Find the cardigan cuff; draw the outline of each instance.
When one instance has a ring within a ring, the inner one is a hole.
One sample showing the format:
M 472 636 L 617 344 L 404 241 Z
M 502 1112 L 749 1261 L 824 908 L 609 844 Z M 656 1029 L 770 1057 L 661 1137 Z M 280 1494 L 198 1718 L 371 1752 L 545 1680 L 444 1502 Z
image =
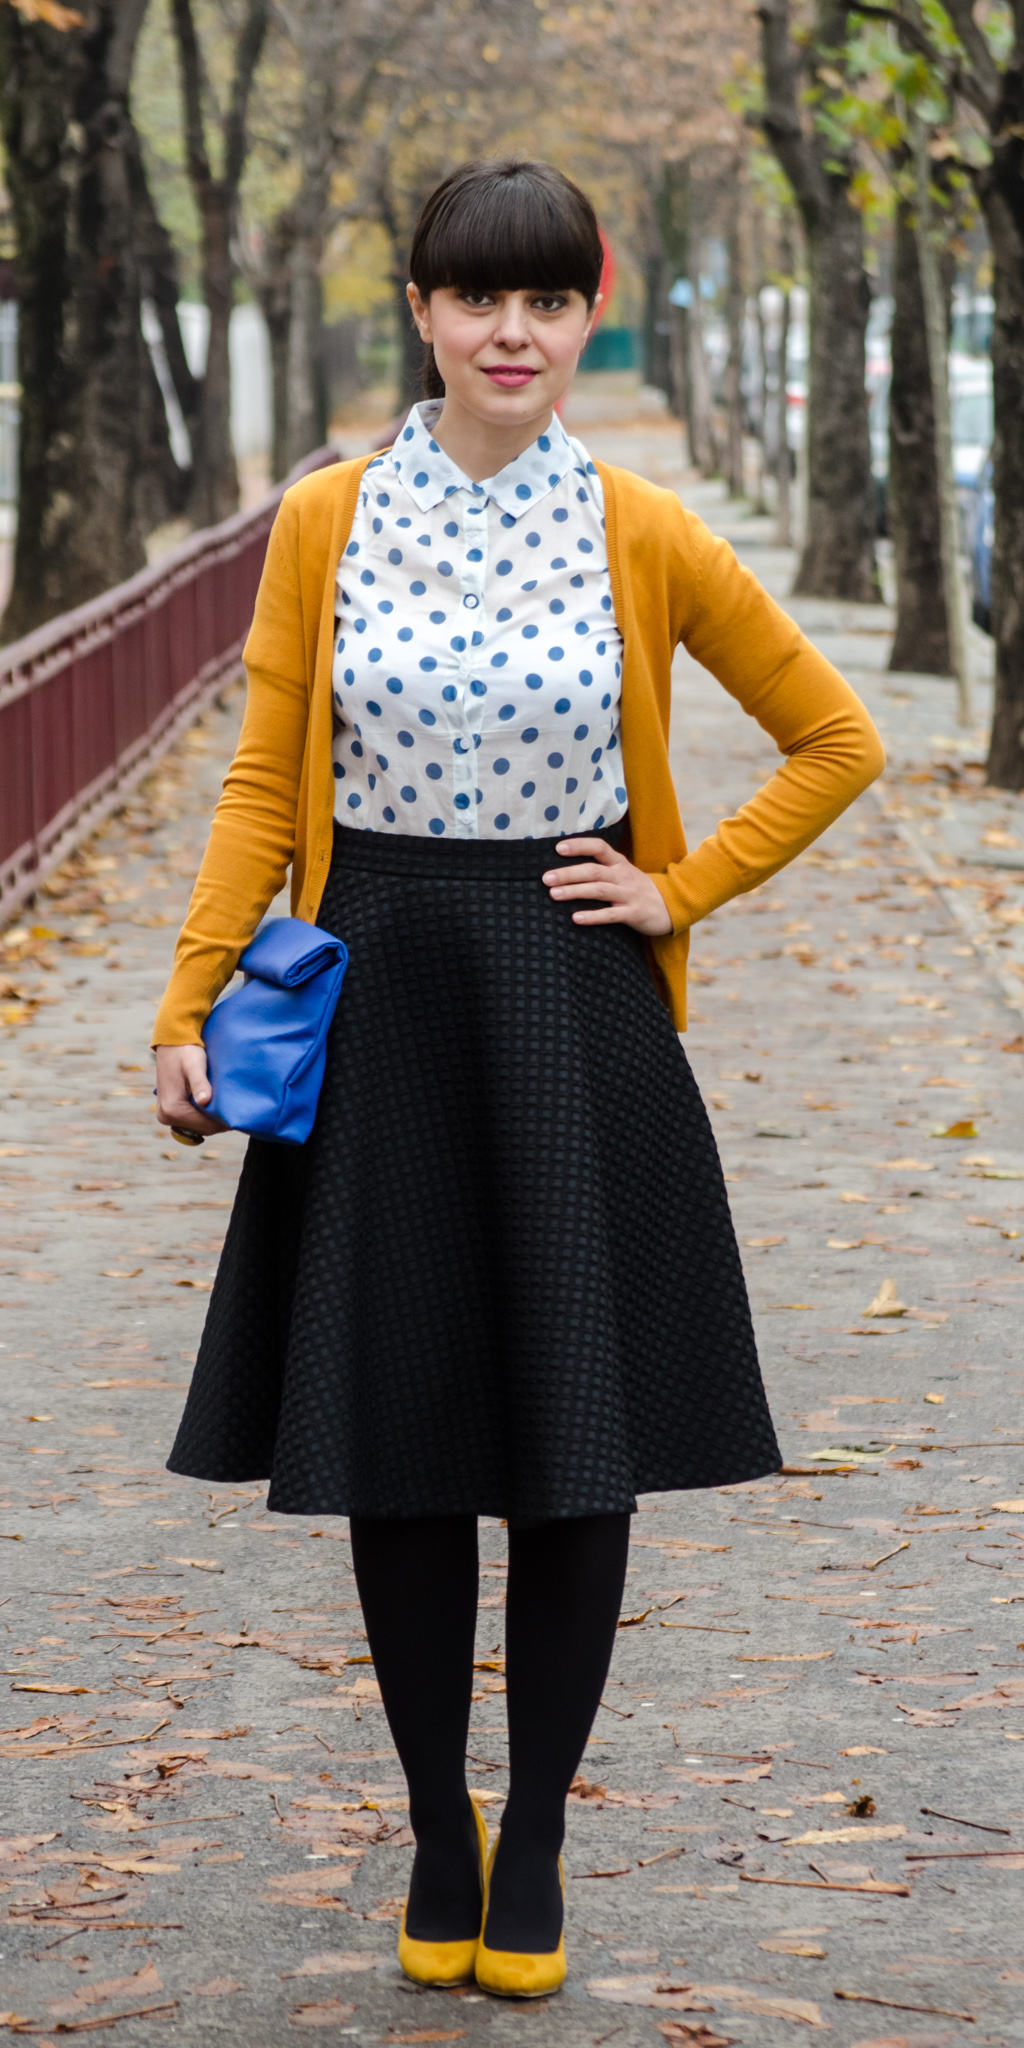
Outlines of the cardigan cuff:
M 651 878 L 666 904 L 672 919 L 673 935 L 687 930 L 722 904 L 752 885 L 713 838 L 708 838 L 690 854 L 661 873 L 652 873 Z

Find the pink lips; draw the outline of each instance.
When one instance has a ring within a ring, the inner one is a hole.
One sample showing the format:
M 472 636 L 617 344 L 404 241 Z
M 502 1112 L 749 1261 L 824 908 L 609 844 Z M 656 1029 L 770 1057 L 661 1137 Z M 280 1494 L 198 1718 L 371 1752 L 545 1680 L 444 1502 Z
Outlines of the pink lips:
M 532 369 L 524 367 L 502 366 L 487 366 L 485 373 L 492 383 L 504 388 L 515 389 L 522 388 L 539 373 Z

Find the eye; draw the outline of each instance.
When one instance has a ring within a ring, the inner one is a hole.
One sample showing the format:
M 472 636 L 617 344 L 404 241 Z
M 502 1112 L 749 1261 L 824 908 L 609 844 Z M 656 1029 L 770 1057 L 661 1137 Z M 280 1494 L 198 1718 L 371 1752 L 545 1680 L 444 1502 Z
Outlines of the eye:
M 482 291 L 465 291 L 459 294 L 462 302 L 472 309 L 480 309 L 493 306 L 495 302 L 493 295 Z
M 535 309 L 542 313 L 556 313 L 564 310 L 568 303 L 566 295 L 562 294 L 542 294 L 536 296 L 532 302 Z

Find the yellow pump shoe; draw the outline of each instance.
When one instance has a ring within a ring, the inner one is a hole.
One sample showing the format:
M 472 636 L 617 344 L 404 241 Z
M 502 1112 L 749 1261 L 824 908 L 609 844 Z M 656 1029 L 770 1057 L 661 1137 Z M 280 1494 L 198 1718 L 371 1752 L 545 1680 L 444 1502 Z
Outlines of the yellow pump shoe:
M 495 1995 L 512 1998 L 537 1998 L 551 1994 L 561 1988 L 567 1974 L 564 1929 L 556 1950 L 544 1953 L 494 1951 L 486 1947 L 483 1931 L 477 1949 L 475 1975 L 478 1986 Z M 483 1928 L 486 1929 L 491 1874 L 498 1843 L 497 1835 L 488 1856 L 484 1890 Z M 565 1896 L 564 1866 L 560 1857 L 559 1868 L 563 1900 Z
M 403 1912 L 398 1948 L 398 1961 L 405 1975 L 421 1985 L 439 1987 L 473 1981 L 479 1941 L 479 1936 L 463 1941 L 433 1942 L 414 1939 L 406 1933 L 406 1918 Z M 474 1799 L 473 1808 L 477 1829 L 482 1887 L 486 1886 L 485 1873 L 488 1866 L 488 1831 L 482 1814 Z

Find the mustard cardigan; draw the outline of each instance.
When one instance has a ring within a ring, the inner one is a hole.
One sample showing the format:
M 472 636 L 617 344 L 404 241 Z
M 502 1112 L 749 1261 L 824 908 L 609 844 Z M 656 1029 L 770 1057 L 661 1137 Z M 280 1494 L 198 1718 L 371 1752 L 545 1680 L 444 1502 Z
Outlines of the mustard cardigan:
M 676 496 L 625 470 L 596 463 L 604 491 L 611 588 L 624 647 L 620 732 L 630 839 L 622 848 L 653 878 L 672 916 L 672 933 L 649 941 L 652 970 L 678 1030 L 685 1029 L 688 928 L 717 907 L 773 875 L 821 834 L 881 771 L 885 759 L 876 729 L 856 694 L 736 558 Z M 332 680 L 336 568 L 348 539 L 366 458 L 335 465 L 305 477 L 286 492 L 274 523 L 244 655 L 249 695 L 238 748 L 226 778 L 153 1034 L 156 1045 L 192 1043 L 291 866 L 292 915 L 315 923 L 331 860 L 334 806 Z M 672 657 L 680 640 L 772 737 L 785 758 L 776 772 L 737 813 L 688 854 L 668 755 Z

